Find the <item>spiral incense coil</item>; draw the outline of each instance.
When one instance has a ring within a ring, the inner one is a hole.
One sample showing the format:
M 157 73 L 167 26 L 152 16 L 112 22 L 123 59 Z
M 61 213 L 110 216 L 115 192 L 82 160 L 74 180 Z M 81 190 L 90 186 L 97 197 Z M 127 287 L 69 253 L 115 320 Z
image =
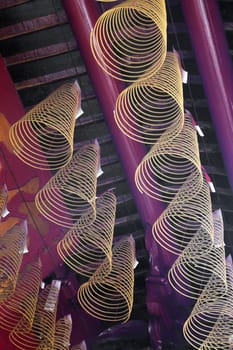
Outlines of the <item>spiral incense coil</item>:
M 8 195 L 8 191 L 6 186 L 5 184 L 1 190 L 0 188 L 0 220 L 1 222 L 1 218 L 6 216 L 9 213 L 6 206 L 7 206 Z
M 233 320 L 231 315 L 231 317 L 220 314 L 220 315 L 213 328 L 206 339 L 202 344 L 199 349 L 202 350 L 212 350 L 214 349 L 219 350 L 232 349 L 233 345 Z
M 176 54 L 169 52 L 166 56 L 163 66 L 154 75 L 149 78 L 144 78 L 144 76 L 122 91 L 117 97 L 114 116 L 117 124 L 121 131 L 130 138 L 136 141 L 149 144 L 153 144 L 157 141 L 166 143 L 171 141 L 171 139 L 178 135 L 182 128 L 184 123 L 183 100 L 183 93 L 181 76 L 179 62 Z M 165 131 L 166 133 L 163 138 L 159 138 Z
M 72 329 L 72 320 L 71 315 L 67 315 L 57 321 L 56 324 L 53 350 L 69 350 L 70 348 L 70 337 Z
M 203 290 L 192 311 L 189 317 L 186 321 L 184 325 L 183 330 L 184 336 L 189 343 L 194 347 L 199 349 L 205 339 L 209 336 L 211 332 L 214 328 L 217 321 L 220 316 L 228 318 L 228 322 L 231 323 L 233 322 L 233 311 L 232 307 L 233 301 L 233 281 L 232 260 L 230 265 L 226 260 L 227 291 L 222 297 L 222 282 L 217 278 L 216 274 L 213 274 Z M 216 298 L 217 290 L 219 290 L 219 298 Z
M 196 132 L 192 125 L 190 117 L 186 114 L 183 128 L 179 135 L 171 140 L 165 132 L 158 141 L 145 156 L 137 168 L 135 174 L 135 182 L 139 191 L 153 198 L 166 202 L 170 202 L 174 195 L 178 192 L 180 187 L 192 173 L 192 184 L 189 185 L 195 187 L 195 191 L 191 194 L 194 195 L 200 190 L 203 180 Z
M 85 276 L 90 277 L 101 264 L 106 257 L 109 261 L 109 273 L 111 268 L 112 254 L 112 243 L 115 220 L 116 204 L 116 198 L 114 194 L 110 192 L 106 192 L 98 198 L 96 202 L 96 219 L 91 226 L 83 227 L 79 227 L 79 221 L 73 227 L 58 244 L 57 249 L 62 260 L 72 269 L 78 273 Z
M 23 222 L 14 226 L 9 230 L 6 233 L 0 240 L 0 304 L 14 292 L 24 252 L 25 245 L 27 232 L 27 226 L 25 220 Z
M 168 276 L 169 281 L 173 288 L 181 294 L 189 298 L 196 299 L 200 296 L 202 289 L 208 282 L 212 274 L 216 275 L 215 279 L 219 279 L 219 288 L 212 291 L 213 299 L 216 292 L 216 298 L 226 293 L 227 286 L 226 277 L 225 250 L 224 251 L 223 225 L 222 216 L 219 210 L 213 213 L 214 217 L 214 243 L 213 247 L 211 237 L 205 234 L 201 227 L 175 262 L 169 271 Z
M 22 332 L 26 329 L 31 328 L 33 322 L 37 301 L 41 280 L 41 264 L 39 261 L 35 261 L 32 265 L 28 266 L 26 270 L 19 276 L 14 293 L 4 302 L 0 306 L 0 328 L 8 331 L 9 332 L 13 329 L 20 320 L 23 327 Z
M 75 153 L 70 163 L 65 167 L 59 170 L 37 194 L 35 198 L 36 205 L 41 214 L 49 220 L 61 226 L 71 228 L 74 221 L 79 220 L 79 224 L 80 226 L 90 225 L 95 219 L 96 211 L 95 207 L 98 161 L 98 146 L 94 144 L 90 144 L 82 147 Z
M 75 121 L 79 103 L 80 95 L 80 90 L 76 83 L 66 83 L 60 87 L 54 92 L 25 114 L 26 115 L 10 127 L 9 135 L 10 140 L 16 155 L 25 163 L 35 168 L 43 170 L 58 169 L 66 165 L 71 159 L 73 151 L 73 140 Z
M 90 43 L 93 55 L 96 61 L 106 73 L 115 78 L 124 81 L 133 82 L 138 78 L 146 71 L 146 77 L 149 77 L 159 70 L 165 60 L 167 39 L 166 28 L 167 22 L 165 4 L 165 0 L 127 0 L 103 13 L 98 19 L 90 36 Z
M 179 255 L 187 245 L 192 238 L 201 227 L 201 232 L 206 234 L 206 241 L 209 242 L 209 237 L 213 242 L 213 235 L 214 231 L 213 226 L 212 207 L 209 186 L 204 178 L 201 189 L 193 196 L 195 192 L 195 186 L 192 186 L 192 173 L 187 179 L 177 194 L 167 207 L 155 222 L 152 228 L 152 233 L 155 240 L 165 249 L 175 254 Z
M 113 246 L 112 268 L 111 272 L 107 275 L 109 268 L 109 260 L 107 257 L 91 278 L 78 289 L 78 300 L 83 309 L 92 316 L 102 320 L 114 322 L 125 322 L 129 319 L 132 308 L 133 302 L 134 274 L 135 250 L 135 243 L 132 236 L 121 240 Z
M 39 295 L 35 313 L 34 318 L 33 324 L 31 328 L 25 329 L 23 319 L 20 319 L 19 321 L 10 333 L 10 340 L 17 348 L 22 349 L 26 348 L 39 349 L 53 349 L 56 319 L 57 306 L 60 287 L 60 281 L 52 281 L 52 284 L 46 287 Z

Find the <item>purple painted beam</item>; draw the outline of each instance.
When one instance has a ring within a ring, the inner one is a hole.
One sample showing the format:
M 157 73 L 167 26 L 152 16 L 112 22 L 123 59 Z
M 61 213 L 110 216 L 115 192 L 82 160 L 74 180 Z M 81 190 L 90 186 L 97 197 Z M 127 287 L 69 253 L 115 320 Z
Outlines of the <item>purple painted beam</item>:
M 134 174 L 138 164 L 146 153 L 145 146 L 127 138 L 118 128 L 114 120 L 113 111 L 115 108 L 115 102 L 118 95 L 125 87 L 122 83 L 113 79 L 104 72 L 97 64 L 91 52 L 89 39 L 91 31 L 96 21 L 100 14 L 98 9 L 98 5 L 94 1 L 84 0 L 69 0 L 63 2 L 67 14 L 74 33 L 76 37 L 83 57 L 98 98 L 101 104 L 104 115 L 123 166 L 139 212 L 144 224 L 150 226 L 164 209 L 163 204 L 140 193 L 137 189 L 134 182 Z
M 149 252 L 151 265 L 151 274 L 160 276 L 164 274 L 168 267 L 170 267 L 174 259 L 170 253 L 158 247 L 151 234 L 151 228 L 156 218 L 160 215 L 164 208 L 162 203 L 140 193 L 137 189 L 134 180 L 135 171 L 139 163 L 146 154 L 146 146 L 130 139 L 119 130 L 114 120 L 113 113 L 117 96 L 125 86 L 119 81 L 115 80 L 109 76 L 99 67 L 94 58 L 91 51 L 89 38 L 94 25 L 100 14 L 98 6 L 94 0 L 63 0 L 63 4 L 77 41 L 91 80 L 105 117 L 106 122 L 108 126 L 129 183 L 130 188 L 146 231 L 146 246 Z M 174 322 L 167 307 L 167 303 L 158 296 L 155 303 L 159 304 L 160 312 L 167 315 L 166 325 L 170 324 L 170 322 Z M 148 304 L 148 310 L 150 314 L 150 308 Z M 151 314 L 154 315 L 153 309 Z
M 218 140 L 221 149 L 224 162 L 230 184 L 233 190 L 233 157 L 232 157 L 233 143 L 233 70 L 222 23 L 218 7 L 217 1 L 213 0 L 181 0 L 184 16 L 187 24 L 199 69 L 203 82 L 211 114 Z

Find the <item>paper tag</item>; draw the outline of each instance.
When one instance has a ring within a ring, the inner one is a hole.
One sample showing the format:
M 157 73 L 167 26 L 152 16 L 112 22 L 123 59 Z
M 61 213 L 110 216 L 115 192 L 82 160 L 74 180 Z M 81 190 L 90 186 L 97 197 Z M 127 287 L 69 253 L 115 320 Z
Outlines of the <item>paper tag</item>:
M 212 181 L 205 168 L 202 166 L 202 170 L 206 180 L 207 181 L 211 192 L 214 193 L 216 192 L 214 185 Z
M 81 90 L 77 80 L 75 80 L 74 84 L 76 87 L 78 91 L 78 107 L 76 115 L 76 119 L 78 119 L 84 112 L 81 107 Z
M 98 152 L 98 165 L 97 174 L 97 178 L 103 174 L 103 171 L 101 167 L 101 163 L 100 152 L 100 147 L 99 143 L 97 139 L 96 138 L 94 142 L 95 144 L 96 146 L 97 144 Z
M 28 247 L 27 241 L 28 231 L 28 223 L 26 219 L 25 219 L 22 224 L 23 228 L 25 231 L 25 239 L 23 253 L 24 254 L 29 252 Z
M 2 218 L 5 218 L 10 212 L 5 205 L 4 207 L 1 214 Z
M 230 254 L 226 257 L 225 261 L 226 259 L 226 264 L 231 267 L 233 266 L 233 263 L 231 254 Z
M 64 320 L 65 319 L 70 323 L 72 324 L 72 318 L 71 314 L 67 314 L 69 315 L 64 316 Z
M 139 262 L 136 258 L 136 257 L 135 255 L 134 264 L 134 269 L 136 269 L 137 265 L 138 267 Z
M 204 137 L 204 134 L 199 125 L 198 126 L 196 123 L 195 128 L 197 131 L 200 137 Z
M 178 52 L 173 48 L 173 53 L 177 56 L 178 62 L 180 69 L 182 82 L 185 84 L 187 84 L 188 80 L 188 72 L 183 69 L 181 62 L 180 56 Z
M 137 265 L 138 267 L 139 262 L 136 257 L 136 251 L 135 240 L 132 234 L 128 237 L 132 240 L 134 247 L 134 269 L 136 269 Z
M 193 126 L 196 130 L 199 135 L 199 136 L 204 137 L 204 134 L 202 130 L 193 117 L 190 111 L 186 109 L 185 110 L 185 114 L 190 115 L 188 116 L 192 119 L 191 120 Z
M 8 189 L 6 185 L 7 184 L 4 184 L 2 190 L 3 196 L 5 197 L 4 200 L 5 202 L 3 208 L 2 207 L 1 217 L 5 218 L 10 212 L 8 211 L 7 206 L 8 193 Z
M 54 312 L 55 310 L 56 305 L 58 300 L 58 296 L 60 291 L 61 283 L 61 281 L 57 280 L 53 280 L 51 284 L 50 289 L 46 302 L 44 309 L 45 311 Z
M 24 231 L 24 241 L 23 246 L 24 247 L 20 248 L 19 252 L 20 254 L 24 254 L 29 252 L 27 243 L 28 229 L 28 224 L 26 219 L 22 221 L 19 225 L 22 231 Z
M 45 288 L 45 284 L 42 280 L 41 282 L 41 286 L 40 284 L 41 289 L 44 289 Z
M 225 246 L 224 237 L 224 227 L 222 213 L 221 209 L 217 209 L 212 213 L 213 217 L 214 229 L 214 247 L 216 248 L 220 248 Z
M 84 339 L 80 344 L 80 348 L 83 350 L 87 350 L 86 342 Z

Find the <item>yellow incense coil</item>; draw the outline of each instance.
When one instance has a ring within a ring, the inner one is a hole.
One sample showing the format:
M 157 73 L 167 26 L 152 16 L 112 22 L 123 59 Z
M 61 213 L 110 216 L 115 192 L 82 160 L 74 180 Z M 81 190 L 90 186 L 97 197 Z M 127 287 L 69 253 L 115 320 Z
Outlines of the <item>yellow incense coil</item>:
M 129 319 L 132 308 L 133 302 L 134 274 L 135 248 L 135 243 L 133 237 L 129 237 L 119 241 L 113 248 L 112 267 L 111 272 L 107 275 L 109 268 L 109 260 L 106 258 L 100 267 L 99 267 L 91 278 L 78 289 L 78 300 L 83 309 L 92 316 L 102 320 L 113 322 L 125 322 Z
M 179 190 L 180 187 L 192 173 L 192 184 L 189 185 L 195 188 L 195 190 L 191 195 L 195 195 L 201 188 L 203 181 L 201 165 L 200 161 L 198 144 L 196 132 L 192 124 L 190 116 L 186 114 L 183 128 L 179 135 L 171 140 L 165 132 L 155 145 L 151 149 L 143 159 L 137 168 L 135 174 L 135 182 L 137 187 L 140 192 L 158 200 L 169 202 Z
M 183 90 L 179 62 L 176 53 L 168 52 L 163 65 L 154 75 L 149 78 L 143 76 L 138 80 L 121 92 L 118 97 L 116 103 L 114 116 L 117 124 L 121 131 L 130 138 L 136 141 L 144 143 L 152 144 L 157 141 L 166 143 L 176 136 L 181 130 L 184 123 L 183 100 Z M 166 131 L 165 137 L 160 139 L 158 138 Z
M 112 243 L 115 220 L 116 204 L 116 198 L 114 194 L 110 192 L 105 192 L 96 200 L 96 219 L 93 224 L 86 227 L 79 227 L 79 221 L 72 228 L 58 244 L 57 247 L 58 252 L 61 258 L 71 269 L 84 276 L 90 277 L 101 264 L 106 257 L 109 262 L 109 269 L 108 274 L 110 272 L 112 259 Z
M 0 303 L 5 300 L 14 292 L 24 252 L 25 245 L 27 232 L 27 226 L 25 220 L 23 223 L 17 224 L 10 229 L 5 234 L 0 240 Z
M 162 65 L 165 59 L 167 38 L 166 29 L 167 22 L 165 4 L 164 0 L 127 0 L 103 13 L 98 19 L 90 36 L 90 43 L 93 55 L 95 59 L 102 69 L 111 76 L 117 79 L 130 82 L 134 81 L 142 75 L 146 70 L 146 77 L 153 75 Z
M 53 349 L 56 319 L 57 306 L 60 287 L 60 281 L 53 281 L 51 285 L 46 287 L 39 295 L 35 313 L 32 328 L 25 329 L 23 320 L 21 319 L 16 325 L 10 333 L 10 340 L 17 348 L 22 349 L 26 348 L 39 349 Z
M 80 97 L 80 90 L 76 83 L 66 83 L 60 87 L 54 92 L 24 115 L 25 116 L 11 126 L 9 133 L 10 140 L 16 155 L 24 162 L 31 166 L 42 170 L 59 169 L 68 163 L 72 157 L 73 149 L 73 140 L 75 123 Z
M 9 332 L 15 327 L 20 319 L 23 329 L 21 330 L 27 329 L 32 327 L 37 301 L 41 280 L 41 263 L 38 261 L 36 261 L 29 266 L 28 265 L 26 270 L 19 276 L 14 293 L 4 302 L 0 306 L 0 328 L 8 331 Z
M 69 350 L 70 348 L 70 338 L 72 327 L 72 320 L 71 315 L 67 315 L 57 321 L 56 324 L 54 339 L 54 344 L 52 349 L 55 350 Z M 44 348 L 40 347 L 42 348 L 40 349 L 46 349 Z
M 216 278 L 216 274 L 213 274 L 203 290 L 192 311 L 185 323 L 183 329 L 184 336 L 189 343 L 195 348 L 200 349 L 205 339 L 207 340 L 209 336 L 214 337 L 211 334 L 219 317 L 228 319 L 228 324 L 233 323 L 233 312 L 232 308 L 233 298 L 233 282 L 232 259 L 230 263 L 226 261 L 227 290 L 224 296 L 222 296 L 222 281 Z M 223 341 L 224 343 L 224 338 L 218 338 L 218 343 L 216 339 L 216 346 Z M 216 297 L 218 289 L 220 293 L 218 299 Z M 229 338 L 233 334 L 229 333 Z M 221 349 L 221 347 L 215 349 Z
M 155 240 L 165 249 L 175 254 L 180 254 L 192 238 L 201 227 L 202 234 L 206 235 L 205 239 L 207 243 L 210 239 L 213 241 L 213 223 L 211 199 L 209 187 L 205 179 L 203 179 L 203 183 L 201 189 L 197 193 L 192 181 L 192 173 L 187 179 L 177 194 L 160 216 L 155 222 L 152 228 L 152 233 Z M 196 193 L 195 197 L 192 193 Z
M 212 290 L 213 298 L 216 292 L 216 298 L 226 293 L 227 286 L 224 242 L 223 231 L 223 222 L 221 212 L 220 210 L 213 212 L 214 218 L 214 243 L 213 247 L 211 237 L 205 234 L 201 228 L 198 231 L 177 259 L 169 271 L 168 276 L 169 281 L 175 290 L 186 297 L 194 299 L 198 299 L 203 288 L 209 280 L 212 274 L 216 274 L 215 279 L 219 279 L 218 288 Z
M 213 328 L 206 339 L 202 344 L 199 349 L 202 350 L 215 350 L 213 349 L 219 350 L 232 349 L 233 343 L 233 336 L 232 338 L 233 330 L 233 315 L 228 316 L 220 314 L 220 315 Z
M 36 195 L 35 200 L 36 205 L 41 214 L 49 220 L 61 226 L 71 228 L 76 220 L 79 220 L 79 225 L 90 225 L 95 219 L 96 211 L 96 207 L 95 203 L 96 199 L 96 190 L 98 163 L 98 155 L 99 149 L 97 145 L 93 144 L 89 144 L 80 148 L 74 155 L 70 163 L 63 168 L 60 169 Z

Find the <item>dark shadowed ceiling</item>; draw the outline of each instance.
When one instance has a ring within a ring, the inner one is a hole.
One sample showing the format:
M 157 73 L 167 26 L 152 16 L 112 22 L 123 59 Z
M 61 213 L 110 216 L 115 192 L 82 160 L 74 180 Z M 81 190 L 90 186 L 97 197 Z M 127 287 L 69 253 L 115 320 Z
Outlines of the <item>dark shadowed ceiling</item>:
M 145 279 L 147 275 L 149 263 L 144 243 L 144 230 L 119 159 L 114 147 L 99 104 L 70 26 L 60 0 L 4 1 L 0 0 L 0 52 L 4 58 L 9 71 L 26 110 L 31 108 L 59 86 L 66 81 L 73 81 L 77 79 L 82 91 L 82 107 L 84 114 L 78 119 L 75 131 L 75 148 L 92 141 L 97 137 L 101 147 L 101 162 L 104 173 L 98 183 L 98 193 L 102 193 L 105 189 L 113 188 L 118 199 L 115 232 L 116 236 L 132 233 L 135 238 L 139 265 L 135 271 L 135 288 L 134 305 L 131 319 L 147 320 L 147 315 L 145 303 Z M 168 49 L 176 48 L 180 53 L 184 67 L 189 73 L 189 82 L 184 87 L 185 107 L 191 111 L 204 132 L 205 138 L 199 138 L 200 155 L 202 163 L 211 177 L 216 189 L 216 194 L 212 194 L 213 208 L 222 208 L 224 218 L 226 251 L 233 253 L 233 194 L 229 186 L 211 119 L 207 101 L 183 17 L 179 0 L 167 0 L 168 28 Z M 95 345 L 95 349 L 150 349 L 149 337 L 145 335 L 141 340 L 128 339 L 113 339 L 97 341 Z M 219 6 L 231 56 L 233 55 L 233 1 L 219 0 Z M 188 345 L 183 344 L 179 350 L 189 349 Z M 100 9 L 104 11 L 104 6 L 99 5 Z

